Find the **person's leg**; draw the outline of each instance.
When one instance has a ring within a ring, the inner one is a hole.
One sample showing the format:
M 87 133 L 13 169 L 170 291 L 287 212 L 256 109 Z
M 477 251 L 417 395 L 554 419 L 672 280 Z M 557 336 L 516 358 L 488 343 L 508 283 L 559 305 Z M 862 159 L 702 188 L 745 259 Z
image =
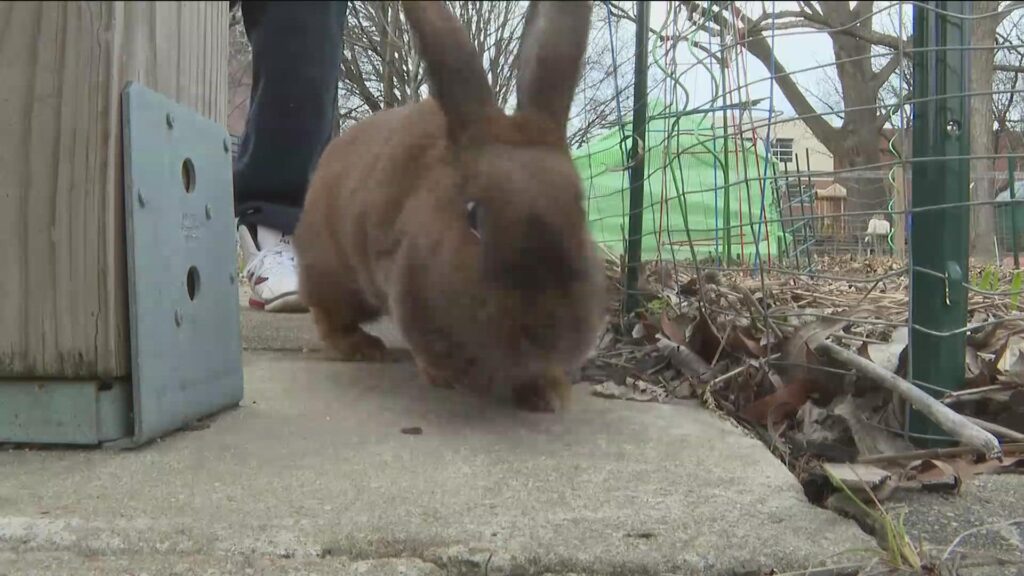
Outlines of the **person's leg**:
M 246 273 L 253 291 L 250 306 L 269 311 L 301 311 L 305 309 L 298 300 L 295 267 L 290 238 L 302 208 L 310 176 L 331 135 L 335 113 L 347 1 L 241 1 L 241 8 L 246 31 L 252 50 L 253 81 L 247 122 L 234 167 L 235 200 L 239 237 L 246 261 Z

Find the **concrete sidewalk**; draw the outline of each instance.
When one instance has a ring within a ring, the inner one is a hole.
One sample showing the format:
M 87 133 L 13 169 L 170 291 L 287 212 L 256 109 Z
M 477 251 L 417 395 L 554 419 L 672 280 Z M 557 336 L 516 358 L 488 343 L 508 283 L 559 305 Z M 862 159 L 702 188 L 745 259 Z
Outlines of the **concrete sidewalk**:
M 853 523 L 807 504 L 796 480 L 764 447 L 696 405 L 650 405 L 597 399 L 578 386 L 573 410 L 560 416 L 518 413 L 457 392 L 432 388 L 421 382 L 411 364 L 364 365 L 330 362 L 313 353 L 255 351 L 260 348 L 290 351 L 307 345 L 309 316 L 246 315 L 246 397 L 240 407 L 212 419 L 206 427 L 178 433 L 138 451 L 9 451 L 0 456 L 0 574 L 545 574 L 729 574 L 773 568 L 781 571 L 840 563 L 875 546 Z M 413 426 L 423 430 L 418 436 L 402 432 Z

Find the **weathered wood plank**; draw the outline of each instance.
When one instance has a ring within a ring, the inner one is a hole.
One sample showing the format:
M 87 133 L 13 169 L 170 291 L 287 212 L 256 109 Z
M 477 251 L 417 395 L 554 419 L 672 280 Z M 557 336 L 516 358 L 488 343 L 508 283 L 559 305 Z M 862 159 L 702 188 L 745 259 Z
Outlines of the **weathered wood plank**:
M 0 377 L 103 378 L 126 376 L 129 361 L 120 128 L 120 92 L 127 81 L 138 81 L 225 125 L 226 121 L 229 16 L 226 2 L 0 2 Z

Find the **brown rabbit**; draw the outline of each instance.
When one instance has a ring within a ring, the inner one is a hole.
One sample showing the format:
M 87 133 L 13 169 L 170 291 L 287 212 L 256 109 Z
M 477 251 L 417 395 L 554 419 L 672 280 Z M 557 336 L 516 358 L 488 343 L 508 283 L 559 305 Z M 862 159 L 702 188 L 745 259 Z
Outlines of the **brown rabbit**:
M 432 98 L 379 113 L 353 126 L 328 146 L 316 170 L 295 236 L 302 299 L 310 306 L 321 337 L 345 360 L 380 360 L 386 351 L 383 342 L 359 327 L 383 314 L 392 315 L 408 343 L 423 376 L 436 386 L 469 388 L 509 397 L 526 410 L 553 411 L 568 400 L 569 384 L 565 371 L 580 366 L 595 343 L 605 316 L 604 271 L 586 225 L 581 182 L 572 163 L 565 138 L 566 125 L 587 42 L 591 2 L 532 2 L 528 9 L 519 58 L 516 114 L 509 116 L 498 107 L 478 55 L 461 24 L 442 2 L 402 2 L 425 64 Z

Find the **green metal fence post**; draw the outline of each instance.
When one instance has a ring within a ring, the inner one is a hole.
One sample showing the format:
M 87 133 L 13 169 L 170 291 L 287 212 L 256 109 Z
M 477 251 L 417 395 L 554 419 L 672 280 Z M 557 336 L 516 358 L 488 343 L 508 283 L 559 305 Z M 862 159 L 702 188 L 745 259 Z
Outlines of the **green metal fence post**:
M 967 291 L 965 286 L 969 249 L 969 210 L 966 206 L 920 211 L 928 207 L 969 201 L 970 170 L 969 163 L 968 71 L 969 21 L 959 16 L 970 14 L 970 1 L 931 1 L 913 5 L 913 142 L 911 244 L 911 316 L 909 372 L 911 380 L 929 385 L 925 390 L 935 397 L 963 387 L 965 372 L 965 334 L 937 335 L 963 329 L 967 319 Z M 910 432 L 917 435 L 947 437 L 940 429 L 915 410 L 911 410 L 908 419 Z M 926 439 L 921 442 L 934 446 L 944 442 Z
M 648 45 L 647 38 L 649 23 L 648 1 L 638 1 L 637 5 L 636 36 L 632 128 L 632 141 L 629 153 L 630 166 L 629 171 L 630 193 L 627 242 L 626 247 L 626 294 L 624 300 L 626 316 L 630 315 L 639 307 L 640 301 L 638 290 L 642 249 L 644 203 L 645 160 L 643 155 L 647 121 L 647 91 Z

